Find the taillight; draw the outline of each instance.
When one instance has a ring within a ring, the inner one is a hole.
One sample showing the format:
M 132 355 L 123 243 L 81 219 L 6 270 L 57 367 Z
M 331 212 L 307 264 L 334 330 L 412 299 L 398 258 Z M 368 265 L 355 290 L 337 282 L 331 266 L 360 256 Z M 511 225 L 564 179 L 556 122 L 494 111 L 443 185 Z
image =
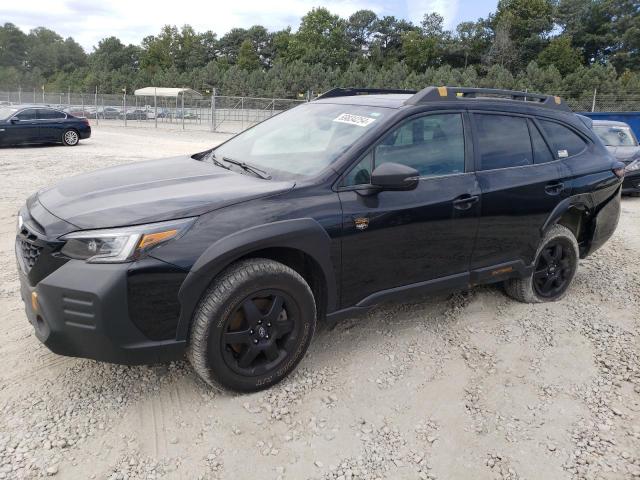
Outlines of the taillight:
M 89 120 L 86 118 L 82 118 L 82 120 L 81 118 L 82 122 L 86 124 L 86 125 L 90 125 Z

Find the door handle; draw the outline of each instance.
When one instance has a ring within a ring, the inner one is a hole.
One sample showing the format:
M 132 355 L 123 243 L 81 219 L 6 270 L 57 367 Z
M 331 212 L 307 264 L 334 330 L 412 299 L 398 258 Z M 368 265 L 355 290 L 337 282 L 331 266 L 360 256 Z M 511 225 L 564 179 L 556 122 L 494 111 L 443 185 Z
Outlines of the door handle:
M 547 184 L 545 187 L 545 192 L 549 195 L 557 195 L 561 193 L 564 189 L 564 184 L 561 182 L 552 182 L 554 183 Z
M 477 195 L 470 195 L 466 194 L 453 201 L 453 205 L 455 209 L 462 210 L 467 210 L 471 208 L 474 203 L 478 202 L 479 198 Z

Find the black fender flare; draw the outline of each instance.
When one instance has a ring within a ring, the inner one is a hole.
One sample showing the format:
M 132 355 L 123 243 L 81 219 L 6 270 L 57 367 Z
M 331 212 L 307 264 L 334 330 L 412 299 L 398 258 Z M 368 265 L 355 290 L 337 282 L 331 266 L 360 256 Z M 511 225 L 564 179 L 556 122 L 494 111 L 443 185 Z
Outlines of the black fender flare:
M 279 221 L 252 227 L 231 234 L 218 240 L 207 248 L 194 264 L 179 290 L 178 296 L 181 306 L 181 312 L 175 339 L 183 340 L 187 338 L 193 314 L 202 295 L 215 277 L 236 260 L 258 250 L 275 247 L 296 249 L 311 257 L 320 267 L 323 273 L 326 287 L 328 313 L 335 310 L 337 302 L 337 286 L 331 256 L 331 239 L 325 230 L 316 220 L 309 218 L 296 219 Z
M 584 193 L 568 197 L 559 202 L 554 209 L 549 215 L 541 228 L 541 236 L 543 236 L 550 227 L 556 224 L 565 213 L 571 208 L 576 207 L 583 210 L 589 215 L 593 207 L 593 201 L 590 193 Z

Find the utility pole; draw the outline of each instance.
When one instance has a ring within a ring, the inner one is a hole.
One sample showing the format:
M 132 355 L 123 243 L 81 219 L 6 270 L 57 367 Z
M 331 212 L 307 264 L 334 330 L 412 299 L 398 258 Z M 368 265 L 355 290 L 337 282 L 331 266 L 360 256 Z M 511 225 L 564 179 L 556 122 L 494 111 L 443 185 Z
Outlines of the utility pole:
M 127 119 L 126 100 L 126 92 L 127 90 L 125 86 L 122 90 L 123 92 L 123 105 L 124 123 L 125 128 L 127 125 Z

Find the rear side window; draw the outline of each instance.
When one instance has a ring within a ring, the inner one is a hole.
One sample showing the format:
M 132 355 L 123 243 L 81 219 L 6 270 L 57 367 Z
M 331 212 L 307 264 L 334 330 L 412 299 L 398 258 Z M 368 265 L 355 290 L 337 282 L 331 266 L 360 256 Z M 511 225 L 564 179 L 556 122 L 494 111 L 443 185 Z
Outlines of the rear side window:
M 529 165 L 533 163 L 533 153 L 526 118 L 502 115 L 484 114 L 474 114 L 477 131 L 480 154 L 480 170 L 488 170 Z
M 37 111 L 37 115 L 38 119 L 62 119 L 66 117 L 67 116 L 63 113 L 55 110 L 47 109 L 38 109 Z
M 528 120 L 529 129 L 530 131 L 534 157 L 534 162 L 537 164 L 550 162 L 556 160 L 537 127 L 531 120 Z
M 36 119 L 36 110 L 34 109 L 27 109 L 22 111 L 15 115 L 15 117 L 21 120 L 32 120 Z
M 558 123 L 544 120 L 539 120 L 544 132 L 551 143 L 556 158 L 564 158 L 578 154 L 586 148 L 586 142 L 577 134 L 570 129 Z

